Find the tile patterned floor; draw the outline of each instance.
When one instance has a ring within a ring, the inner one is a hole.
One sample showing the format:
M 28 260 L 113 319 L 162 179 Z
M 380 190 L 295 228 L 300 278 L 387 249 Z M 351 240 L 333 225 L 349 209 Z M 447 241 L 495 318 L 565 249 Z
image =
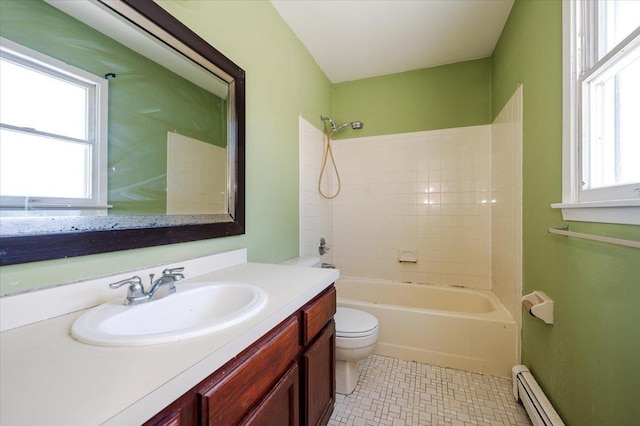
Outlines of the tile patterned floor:
M 446 425 L 457 426 L 480 425 L 531 425 L 523 407 L 514 400 L 512 392 L 512 383 L 510 379 L 468 372 L 374 355 L 359 363 L 360 379 L 354 392 L 347 396 L 338 394 L 333 414 L 329 422 L 329 426 L 373 426 Z

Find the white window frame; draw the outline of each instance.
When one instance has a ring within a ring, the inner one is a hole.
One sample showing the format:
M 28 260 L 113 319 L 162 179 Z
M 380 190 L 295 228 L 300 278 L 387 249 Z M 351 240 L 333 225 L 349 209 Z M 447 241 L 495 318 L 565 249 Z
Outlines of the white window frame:
M 89 89 L 88 109 L 89 133 L 87 144 L 91 146 L 91 198 L 76 199 L 72 198 L 5 196 L 0 196 L 0 206 L 3 216 L 24 215 L 19 211 L 30 210 L 37 210 L 44 214 L 48 211 L 55 210 L 67 210 L 67 214 L 84 214 L 93 215 L 105 213 L 110 206 L 107 203 L 108 119 L 108 79 L 92 74 L 86 71 L 12 41 L 4 38 L 0 38 L 0 48 L 3 54 L 13 58 L 25 65 L 44 73 L 81 83 Z M 45 135 L 47 134 L 31 130 L 24 130 L 28 133 Z
M 562 175 L 563 179 L 562 202 L 550 206 L 562 209 L 563 220 L 640 225 L 640 184 L 621 185 L 604 189 L 582 190 L 581 165 L 581 119 L 579 109 L 582 101 L 581 86 L 606 66 L 621 55 L 620 49 L 614 49 L 594 66 L 590 75 L 579 75 L 577 56 L 585 54 L 595 55 L 595 52 L 583 52 L 584 48 L 578 34 L 579 20 L 584 20 L 594 26 L 595 16 L 587 12 L 578 17 L 576 0 L 564 0 L 563 5 L 563 160 Z

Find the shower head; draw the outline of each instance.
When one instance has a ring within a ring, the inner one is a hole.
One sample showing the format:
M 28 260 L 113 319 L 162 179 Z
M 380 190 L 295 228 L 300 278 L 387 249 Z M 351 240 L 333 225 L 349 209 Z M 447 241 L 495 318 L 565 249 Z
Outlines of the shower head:
M 364 126 L 362 122 L 360 121 L 355 121 L 347 123 L 341 124 L 343 125 L 337 126 L 336 124 L 331 118 L 320 116 L 321 121 L 328 121 L 330 125 L 330 129 L 332 133 L 338 132 L 339 131 L 349 126 L 354 130 L 359 130 L 363 128 Z

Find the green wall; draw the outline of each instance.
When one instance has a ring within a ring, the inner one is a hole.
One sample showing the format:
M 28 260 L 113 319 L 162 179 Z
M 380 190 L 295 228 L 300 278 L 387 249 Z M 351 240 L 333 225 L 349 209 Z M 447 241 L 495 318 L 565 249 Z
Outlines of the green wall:
M 360 120 L 364 123 L 364 129 L 355 131 L 349 128 L 336 134 L 336 138 L 369 136 L 373 135 L 392 134 L 486 124 L 491 123 L 491 58 L 475 60 L 336 84 L 332 88 L 332 118 L 338 123 Z
M 82 279 L 129 269 L 210 254 L 247 246 L 250 261 L 274 262 L 298 255 L 298 118 L 301 113 L 307 120 L 320 126 L 318 115 L 330 113 L 330 83 L 313 59 L 270 3 L 265 1 L 221 1 L 209 2 L 159 1 L 162 6 L 246 71 L 247 79 L 247 121 L 246 132 L 247 156 L 246 235 L 188 243 L 4 267 L 0 269 L 0 289 L 2 294 L 37 287 Z
M 109 211 L 109 215 L 166 214 L 167 131 L 175 131 L 182 135 L 220 146 L 226 147 L 226 101 L 194 84 L 132 50 L 40 0 L 3 0 L 0 4 L 0 35 L 18 43 L 99 76 L 115 72 L 116 78 L 109 78 L 108 159 L 108 202 L 114 207 Z
M 640 250 L 548 234 L 545 228 L 564 224 L 560 211 L 550 208 L 550 203 L 561 202 L 562 100 L 562 1 L 540 1 L 516 0 L 507 23 L 492 58 L 492 112 L 496 116 L 519 84 L 523 83 L 523 231 L 524 293 L 541 289 L 555 301 L 555 323 L 551 326 L 527 315 L 523 316 L 522 360 L 532 371 L 563 419 L 570 425 L 623 425 L 640 424 L 640 408 L 637 388 L 640 378 Z M 626 226 L 571 222 L 571 230 L 575 231 L 640 240 L 640 226 Z

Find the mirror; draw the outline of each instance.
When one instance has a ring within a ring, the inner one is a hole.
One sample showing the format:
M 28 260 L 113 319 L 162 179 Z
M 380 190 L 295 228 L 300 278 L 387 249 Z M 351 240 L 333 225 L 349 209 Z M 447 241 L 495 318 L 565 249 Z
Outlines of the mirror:
M 245 94 L 244 71 L 151 0 L 3 1 L 0 26 L 4 64 L 46 76 L 51 66 L 52 79 L 83 88 L 78 107 L 61 101 L 74 98 L 72 94 L 52 95 L 54 89 L 35 90 L 32 96 L 23 88 L 12 99 L 3 87 L 3 111 L 18 111 L 14 114 L 2 113 L 2 159 L 10 158 L 2 167 L 0 214 L 0 265 L 5 265 L 244 234 L 244 106 Z M 73 130 L 59 130 L 65 121 L 85 126 L 72 135 Z M 37 86 L 27 78 L 23 84 L 26 88 Z M 9 150 L 11 144 L 23 148 L 23 152 Z M 80 111 L 80 119 L 74 121 L 72 111 Z M 3 85 L 9 80 L 3 67 Z M 39 189 L 44 182 L 52 189 Z M 13 81 L 5 87 L 19 87 Z M 19 103 L 25 103 L 21 117 Z

